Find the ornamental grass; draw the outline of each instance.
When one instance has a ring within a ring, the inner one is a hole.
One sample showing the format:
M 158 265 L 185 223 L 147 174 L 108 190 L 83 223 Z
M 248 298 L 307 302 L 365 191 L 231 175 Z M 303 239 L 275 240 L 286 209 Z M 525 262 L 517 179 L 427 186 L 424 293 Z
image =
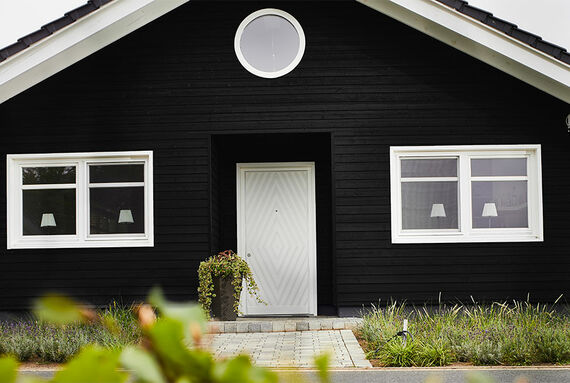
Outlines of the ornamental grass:
M 365 351 L 369 359 L 374 359 L 382 366 L 443 366 L 455 363 L 466 363 L 476 365 L 519 365 L 546 364 L 570 364 L 570 319 L 568 309 L 555 310 L 554 306 L 515 301 L 511 304 L 503 303 L 444 306 L 440 305 L 434 309 L 426 307 L 421 308 L 407 307 L 405 303 L 394 302 L 383 308 L 374 307 L 363 315 L 363 322 L 357 331 L 358 338 L 365 341 Z M 401 330 L 404 319 L 409 319 L 408 330 L 410 334 L 405 344 L 400 336 L 393 336 Z
M 99 313 L 106 323 L 78 323 L 59 326 L 32 318 L 20 319 L 12 321 L 0 322 L 0 356 L 10 355 L 22 362 L 57 363 L 65 362 L 78 353 L 83 346 L 95 344 L 112 349 L 118 349 L 138 343 L 142 334 L 132 308 L 123 306 L 114 303 Z

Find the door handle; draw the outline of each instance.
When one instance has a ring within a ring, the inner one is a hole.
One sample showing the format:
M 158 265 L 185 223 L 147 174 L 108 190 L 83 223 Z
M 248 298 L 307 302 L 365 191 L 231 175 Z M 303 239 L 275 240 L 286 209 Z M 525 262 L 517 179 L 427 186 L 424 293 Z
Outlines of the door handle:
M 252 256 L 251 253 L 246 253 L 248 254 L 245 256 L 250 257 Z

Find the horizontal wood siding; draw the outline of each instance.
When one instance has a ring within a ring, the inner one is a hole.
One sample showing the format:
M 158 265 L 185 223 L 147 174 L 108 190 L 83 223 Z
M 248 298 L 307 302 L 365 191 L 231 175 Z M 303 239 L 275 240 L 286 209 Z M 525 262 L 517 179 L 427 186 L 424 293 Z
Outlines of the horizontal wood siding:
M 483 300 L 527 297 L 553 301 L 560 293 L 570 294 L 570 258 L 568 254 L 568 227 L 570 184 L 569 137 L 563 120 L 570 111 L 568 105 L 356 2 L 272 2 L 270 6 L 290 12 L 303 25 L 308 47 L 298 68 L 280 79 L 258 79 L 241 67 L 232 48 L 235 29 L 249 13 L 268 6 L 267 2 L 191 2 L 0 105 L 0 201 L 5 201 L 5 153 L 154 150 L 155 248 L 20 250 L 6 251 L 6 205 L 0 202 L 0 310 L 27 307 L 31 298 L 46 291 L 60 291 L 100 305 L 114 298 L 127 302 L 141 299 L 152 285 L 162 285 L 173 299 L 196 298 L 197 264 L 224 243 L 224 211 L 212 201 L 220 199 L 227 181 L 215 178 L 221 165 L 214 157 L 218 155 L 210 144 L 213 135 L 268 133 L 328 133 L 332 139 L 332 228 L 329 269 L 332 298 L 340 306 L 353 306 L 394 298 L 417 302 L 436 298 L 441 291 L 444 299 Z M 543 144 L 543 172 L 545 239 L 543 243 L 392 245 L 390 239 L 389 150 L 390 145 L 521 144 Z

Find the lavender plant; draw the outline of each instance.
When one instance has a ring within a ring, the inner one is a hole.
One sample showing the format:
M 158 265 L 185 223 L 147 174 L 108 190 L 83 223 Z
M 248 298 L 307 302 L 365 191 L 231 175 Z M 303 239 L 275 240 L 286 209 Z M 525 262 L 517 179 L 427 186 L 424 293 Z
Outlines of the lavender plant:
M 68 360 L 79 352 L 81 348 L 89 344 L 93 344 L 112 349 L 118 349 L 128 345 L 136 344 L 140 340 L 141 330 L 131 307 L 122 306 L 115 302 L 96 314 L 102 317 L 102 322 L 89 324 L 82 322 L 80 317 L 64 326 L 59 325 L 32 317 L 5 322 L 0 322 L 0 355 L 11 355 L 21 362 L 35 361 L 45 363 L 60 363 Z

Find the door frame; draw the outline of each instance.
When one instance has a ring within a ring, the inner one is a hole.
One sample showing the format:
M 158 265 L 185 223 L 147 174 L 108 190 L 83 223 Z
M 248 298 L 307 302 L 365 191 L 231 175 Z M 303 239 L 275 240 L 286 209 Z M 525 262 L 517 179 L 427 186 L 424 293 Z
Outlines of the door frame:
M 317 315 L 317 252 L 316 229 L 316 201 L 315 178 L 315 162 L 268 162 L 266 163 L 236 163 L 236 169 L 237 237 L 237 249 L 238 255 L 244 254 L 245 250 L 245 192 L 245 176 L 247 172 L 266 171 L 296 171 L 300 170 L 307 171 L 308 181 L 308 213 L 309 243 L 308 247 L 309 259 L 309 283 L 310 287 L 309 296 L 309 312 L 302 315 Z M 240 310 L 248 316 L 247 299 L 240 299 Z M 291 313 L 291 315 L 298 315 L 302 313 Z

